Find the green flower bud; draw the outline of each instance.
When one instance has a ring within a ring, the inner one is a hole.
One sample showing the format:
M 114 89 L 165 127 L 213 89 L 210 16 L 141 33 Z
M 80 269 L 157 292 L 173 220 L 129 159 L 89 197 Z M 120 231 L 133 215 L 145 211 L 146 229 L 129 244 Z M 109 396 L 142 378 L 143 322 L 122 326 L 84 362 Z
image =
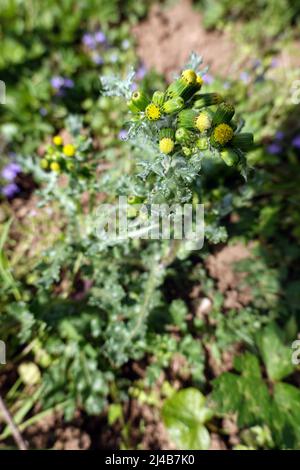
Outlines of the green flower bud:
M 136 106 L 140 111 L 144 111 L 147 106 L 150 102 L 146 95 L 143 91 L 135 91 L 132 95 L 131 100 L 135 107 Z
M 174 130 L 171 128 L 162 128 L 159 133 L 159 139 L 165 138 L 169 138 L 173 140 L 174 138 Z
M 185 90 L 182 92 L 181 97 L 186 101 L 188 101 L 195 93 L 199 91 L 200 87 L 198 84 L 198 83 L 195 84 L 190 86 Z
M 184 102 L 183 98 L 179 97 L 168 100 L 164 103 L 162 108 L 165 113 L 168 114 L 169 114 L 180 111 L 183 107 L 184 106 Z
M 228 167 L 229 166 L 235 166 L 239 161 L 239 156 L 234 149 L 230 148 L 226 148 L 221 151 L 220 154 L 221 157 Z
M 40 167 L 45 170 L 49 168 L 49 162 L 48 160 L 44 158 L 44 160 L 43 158 L 40 162 Z
M 129 109 L 132 113 L 136 114 L 140 112 L 139 108 L 136 107 L 132 100 L 129 100 L 127 103 L 127 105 Z
M 171 83 L 167 89 L 166 96 L 167 99 L 172 99 L 178 97 L 180 97 L 185 89 L 187 89 L 190 85 L 186 82 L 180 79 L 177 80 Z
M 200 109 L 204 107 L 219 104 L 224 100 L 222 96 L 218 93 L 215 93 L 199 94 L 198 93 L 194 95 L 195 102 L 194 100 L 193 108 Z
M 129 219 L 133 219 L 133 218 L 137 217 L 137 216 L 139 212 L 136 208 L 132 207 L 128 207 L 127 210 L 127 216 Z
M 143 200 L 144 199 L 138 196 L 133 195 L 129 195 L 127 199 L 128 204 L 132 205 L 135 204 L 140 204 Z
M 176 130 L 175 137 L 176 141 L 180 143 L 185 143 L 189 142 L 193 140 L 193 133 L 187 129 L 183 127 L 181 127 Z
M 72 162 L 74 161 L 68 161 L 67 160 L 66 165 L 67 170 L 72 171 L 74 171 L 75 167 L 74 163 Z
M 192 149 L 190 147 L 184 146 L 183 145 L 182 150 L 185 156 L 190 156 L 192 153 Z
M 241 150 L 246 152 L 252 149 L 254 144 L 253 139 L 253 134 L 249 133 L 239 133 L 241 134 L 237 134 L 232 138 L 231 143 L 234 147 L 238 148 Z
M 238 128 L 238 123 L 235 119 L 231 121 L 230 124 L 230 125 L 234 131 Z
M 213 118 L 212 125 L 215 126 L 222 123 L 229 123 L 232 118 L 235 112 L 234 106 L 230 103 L 226 102 L 222 102 L 218 107 L 215 113 Z
M 191 129 L 191 130 L 195 129 L 195 123 L 198 112 L 192 109 L 186 109 L 179 112 L 178 117 L 178 126 L 187 129 Z
M 188 82 L 186 81 L 181 78 L 170 84 L 168 88 L 166 93 L 167 99 L 172 99 L 177 97 L 181 97 L 185 100 L 189 99 L 191 97 L 198 91 L 201 86 L 198 82 Z
M 208 139 L 205 137 L 201 138 L 198 138 L 196 142 L 196 147 L 200 150 L 204 150 L 208 149 Z
M 160 91 L 155 91 L 153 94 L 152 98 L 152 102 L 157 105 L 160 106 L 162 106 L 164 102 L 165 96 L 164 92 Z

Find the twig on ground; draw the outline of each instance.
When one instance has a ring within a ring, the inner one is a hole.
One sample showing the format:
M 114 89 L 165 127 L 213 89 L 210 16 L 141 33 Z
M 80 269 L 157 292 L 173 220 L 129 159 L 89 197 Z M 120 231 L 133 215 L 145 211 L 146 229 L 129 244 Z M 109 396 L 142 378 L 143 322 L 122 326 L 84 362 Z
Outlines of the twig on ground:
M 27 450 L 27 447 L 23 438 L 18 428 L 14 422 L 12 417 L 9 411 L 6 406 L 4 401 L 0 394 L 0 414 L 2 414 L 5 421 L 11 430 L 14 439 L 20 451 L 21 450 Z

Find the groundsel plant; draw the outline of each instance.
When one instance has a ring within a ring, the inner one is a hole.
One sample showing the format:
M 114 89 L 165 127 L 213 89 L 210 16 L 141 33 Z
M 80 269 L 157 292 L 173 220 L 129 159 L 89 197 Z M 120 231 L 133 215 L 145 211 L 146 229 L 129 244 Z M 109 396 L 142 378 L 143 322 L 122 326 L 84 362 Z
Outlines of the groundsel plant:
M 23 309 L 32 322 L 26 326 L 26 339 L 38 331 L 48 332 L 43 339 L 43 349 L 51 365 L 44 373 L 43 403 L 45 407 L 61 403 L 62 395 L 68 400 L 66 415 L 71 417 L 78 404 L 89 413 L 99 413 L 106 404 L 109 396 L 119 400 L 118 392 L 128 394 L 121 367 L 130 360 L 142 360 L 155 352 L 162 359 L 149 366 L 148 383 L 155 381 L 177 351 L 183 354 L 200 382 L 203 374 L 203 353 L 201 344 L 190 335 L 174 338 L 162 327 L 158 328 L 155 319 L 159 312 L 178 311 L 179 317 L 187 315 L 184 303 L 178 299 L 171 307 L 164 287 L 165 279 L 176 272 L 176 263 L 188 262 L 192 247 L 188 240 L 142 237 L 112 238 L 103 236 L 96 228 L 106 216 L 103 204 L 116 205 L 120 197 L 127 198 L 127 217 L 132 221 L 139 217 L 137 203 L 144 207 L 162 205 L 169 210 L 167 217 L 172 218 L 174 205 L 205 205 L 205 238 L 215 244 L 226 239 L 226 231 L 221 221 L 231 210 L 230 187 L 227 194 L 217 192 L 218 188 L 210 189 L 206 183 L 208 177 L 213 177 L 215 171 L 246 172 L 246 152 L 252 146 L 252 135 L 241 133 L 241 122 L 234 119 L 234 106 L 218 93 L 209 94 L 202 92 L 204 70 L 198 71 L 202 60 L 193 54 L 190 62 L 175 80 L 164 90 L 139 90 L 132 92 L 134 73 L 130 72 L 125 81 L 113 76 L 101 78 L 101 93 L 112 96 L 124 97 L 128 101 L 129 121 L 124 126 L 128 134 L 128 141 L 121 144 L 121 149 L 107 148 L 99 151 L 94 148 L 86 130 L 77 118 L 69 117 L 65 132 L 58 132 L 45 147 L 43 155 L 36 161 L 27 158 L 25 165 L 40 183 L 40 205 L 51 204 L 53 209 L 61 214 L 65 230 L 52 244 L 30 274 L 34 281 L 36 295 L 33 303 L 14 306 L 12 313 Z M 62 357 L 60 353 L 67 346 L 69 354 Z

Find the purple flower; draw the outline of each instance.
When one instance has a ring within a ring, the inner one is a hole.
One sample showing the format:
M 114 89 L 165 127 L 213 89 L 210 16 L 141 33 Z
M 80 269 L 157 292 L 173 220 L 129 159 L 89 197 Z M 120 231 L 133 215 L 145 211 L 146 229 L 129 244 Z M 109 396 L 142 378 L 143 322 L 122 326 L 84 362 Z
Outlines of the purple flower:
M 97 31 L 94 36 L 94 38 L 96 42 L 97 43 L 102 44 L 106 42 L 106 38 L 105 34 L 101 31 Z
M 223 88 L 225 89 L 229 89 L 230 87 L 230 82 L 227 81 L 223 83 Z
M 82 41 L 84 45 L 90 49 L 94 49 L 96 47 L 96 43 L 95 39 L 92 34 L 89 33 L 85 33 L 82 38 Z
M 278 67 L 279 64 L 279 60 L 277 58 L 273 58 L 271 62 L 271 67 L 274 68 Z
M 1 174 L 3 178 L 9 181 L 12 181 L 17 175 L 17 174 L 21 172 L 21 166 L 16 163 L 10 163 L 4 167 Z
M 300 149 L 300 135 L 297 135 L 297 136 L 293 138 L 292 143 L 293 147 L 298 148 L 296 149 Z
M 64 78 L 63 85 L 66 88 L 73 88 L 74 86 L 74 82 L 73 80 L 68 78 Z
M 46 108 L 40 108 L 39 113 L 40 111 L 41 116 L 45 116 L 49 113 L 48 112 Z
M 3 187 L 1 191 L 3 195 L 7 197 L 8 198 L 13 198 L 20 190 L 20 188 L 15 183 L 11 183 Z
M 56 90 L 56 94 L 59 96 L 63 96 L 64 94 L 65 89 L 69 88 L 69 89 L 74 87 L 74 82 L 72 79 L 63 77 L 61 76 L 54 76 L 51 80 L 51 84 L 54 89 Z
M 118 136 L 120 140 L 127 140 L 128 135 L 128 131 L 124 129 L 123 129 L 119 132 Z
M 213 83 L 214 79 L 214 77 L 213 76 L 209 74 L 204 74 L 202 78 L 203 78 L 203 82 L 206 84 L 208 84 L 208 85 Z
M 131 89 L 133 92 L 137 90 L 138 86 L 134 81 L 131 86 Z
M 241 81 L 245 82 L 243 83 L 248 83 L 250 79 L 249 74 L 248 72 L 241 72 L 240 77 Z
M 146 66 L 142 65 L 137 69 L 136 74 L 136 79 L 138 80 L 142 80 L 146 74 L 147 72 Z
M 104 61 L 103 62 L 103 58 L 100 55 L 96 53 L 96 54 L 93 55 L 92 59 L 94 63 L 98 65 L 102 65 Z
M 64 78 L 60 76 L 54 76 L 51 80 L 51 84 L 54 89 L 59 90 L 62 86 L 63 88 L 64 82 Z
M 279 144 L 274 142 L 275 143 L 273 143 L 269 145 L 268 145 L 267 149 L 269 153 L 270 154 L 274 155 L 279 154 L 282 150 L 281 144 L 280 146 Z
M 284 132 L 282 131 L 277 131 L 275 135 L 275 138 L 278 142 L 279 141 L 283 140 L 284 136 Z

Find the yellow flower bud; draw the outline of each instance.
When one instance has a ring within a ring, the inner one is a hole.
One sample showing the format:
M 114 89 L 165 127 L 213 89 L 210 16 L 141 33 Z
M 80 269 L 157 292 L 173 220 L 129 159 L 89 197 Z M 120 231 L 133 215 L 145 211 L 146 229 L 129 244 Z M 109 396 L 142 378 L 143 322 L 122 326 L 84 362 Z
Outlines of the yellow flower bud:
M 50 165 L 50 169 L 55 172 L 59 173 L 61 169 L 60 164 L 56 162 L 52 162 Z
M 68 157 L 73 157 L 75 154 L 75 148 L 72 144 L 68 144 L 63 147 L 63 153 Z
M 205 111 L 201 112 L 200 113 L 196 119 L 195 127 L 202 133 L 209 129 L 211 126 L 211 124 L 212 120 L 210 115 Z
M 200 89 L 203 83 L 203 78 L 199 75 L 197 75 L 196 82 L 196 84 L 199 88 Z
M 171 153 L 173 151 L 174 147 L 174 142 L 171 138 L 165 137 L 160 140 L 159 145 L 160 152 L 167 154 Z
M 57 146 L 61 146 L 63 144 L 63 140 L 61 136 L 57 135 L 55 136 L 54 136 L 52 140 L 53 140 L 53 143 Z
M 187 83 L 191 85 L 196 83 L 197 76 L 193 69 L 187 69 L 183 71 L 181 75 L 182 80 L 183 80 Z
M 151 103 L 146 107 L 145 111 L 146 117 L 150 120 L 158 120 L 161 116 L 161 112 L 159 107 L 153 103 Z
M 217 144 L 224 145 L 232 139 L 233 135 L 233 131 L 231 127 L 227 124 L 223 124 L 225 123 L 219 125 L 214 129 L 213 134 L 213 141 L 217 143 Z

